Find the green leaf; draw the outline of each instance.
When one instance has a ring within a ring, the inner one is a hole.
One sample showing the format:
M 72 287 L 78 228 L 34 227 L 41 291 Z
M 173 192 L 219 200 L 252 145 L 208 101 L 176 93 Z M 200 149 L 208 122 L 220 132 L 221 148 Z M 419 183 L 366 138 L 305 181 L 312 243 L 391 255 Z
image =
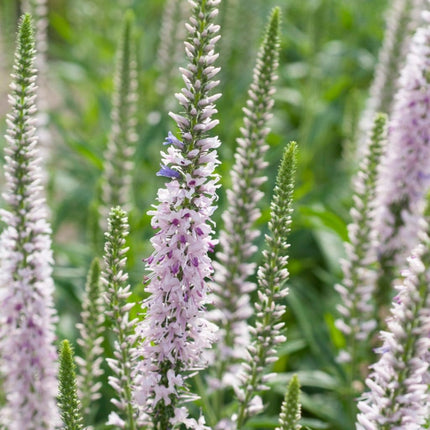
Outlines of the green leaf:
M 339 216 L 320 205 L 314 205 L 312 206 L 301 206 L 297 209 L 300 215 L 300 219 L 303 224 L 315 229 L 316 230 L 324 230 L 334 232 L 343 242 L 348 240 L 347 224 Z
M 275 391 L 283 395 L 285 394 L 285 387 L 295 374 L 297 375 L 301 386 L 306 387 L 320 388 L 335 391 L 340 382 L 336 378 L 329 374 L 323 371 L 319 370 L 304 370 L 302 371 L 290 372 L 278 373 L 276 377 L 276 381 L 271 384 Z

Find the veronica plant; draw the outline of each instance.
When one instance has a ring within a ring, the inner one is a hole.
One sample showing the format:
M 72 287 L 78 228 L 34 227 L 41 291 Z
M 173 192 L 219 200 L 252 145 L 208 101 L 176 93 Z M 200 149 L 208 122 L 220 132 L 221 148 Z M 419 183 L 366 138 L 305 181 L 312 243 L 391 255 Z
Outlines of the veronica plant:
M 163 14 L 160 32 L 160 38 L 157 56 L 157 61 L 160 74 L 157 80 L 157 89 L 160 96 L 166 100 L 165 105 L 169 106 L 168 98 L 170 89 L 172 88 L 172 79 L 175 83 L 177 66 L 183 61 L 182 48 L 181 44 L 186 36 L 184 24 L 191 10 L 189 3 L 181 0 L 167 0 L 165 4 Z
M 216 111 L 214 104 L 221 94 L 210 95 L 219 82 L 213 79 L 220 69 L 213 65 L 218 56 L 215 51 L 219 26 L 213 22 L 218 13 L 219 0 L 190 1 L 194 11 L 187 25 L 188 39 L 184 45 L 189 62 L 186 68 L 181 69 L 186 87 L 176 96 L 184 110 L 181 114 L 169 113 L 180 129 L 180 139 L 170 133 L 166 141 L 168 148 L 162 155 L 163 163 L 158 175 L 169 178 L 167 185 L 158 192 L 158 206 L 148 213 L 152 216 L 152 227 L 158 231 L 151 240 L 154 252 L 146 261 L 149 273 L 146 291 L 150 296 L 141 304 L 146 314 L 144 320 L 137 325 L 136 332 L 140 340 L 137 348 L 134 379 L 135 383 L 134 392 L 136 401 L 156 429 L 170 429 L 182 422 L 189 427 L 197 425 L 195 420 L 188 418 L 186 407 L 180 407 L 179 401 L 193 398 L 186 394 L 186 378 L 189 372 L 206 366 L 205 352 L 212 344 L 215 327 L 206 318 L 204 312 L 208 291 L 207 280 L 214 272 L 207 252 L 213 251 L 211 216 L 214 210 L 219 177 L 213 173 L 218 162 L 215 149 L 221 144 L 218 139 L 208 134 L 219 122 L 211 117 Z
M 289 383 L 285 398 L 282 404 L 281 411 L 279 419 L 279 427 L 276 428 L 276 430 L 299 430 L 303 427 L 299 423 L 301 416 L 301 406 L 299 400 L 300 390 L 300 386 L 299 381 L 297 375 L 294 375 Z
M 68 341 L 64 340 L 61 345 L 59 359 L 59 389 L 58 404 L 64 426 L 63 430 L 84 430 L 83 421 L 80 403 L 78 398 L 75 365 L 73 361 L 73 350 Z
M 131 171 L 133 166 L 132 157 L 135 151 L 135 144 L 137 140 L 136 127 L 137 91 L 137 72 L 132 32 L 134 17 L 130 10 L 125 16 L 117 56 L 117 66 L 115 77 L 111 119 L 111 131 L 108 144 L 104 156 L 105 161 L 102 181 L 103 187 L 101 214 L 103 220 L 107 217 L 110 208 L 118 205 L 125 207 L 130 207 L 130 197 Z
M 349 363 L 348 370 L 349 379 L 347 384 L 352 388 L 353 382 L 360 379 L 359 369 L 368 355 L 371 343 L 370 338 L 376 327 L 374 297 L 377 280 L 377 271 L 376 267 L 377 257 L 375 252 L 376 240 L 372 226 L 375 210 L 374 206 L 379 163 L 386 144 L 386 118 L 385 114 L 379 114 L 375 119 L 369 143 L 366 148 L 365 155 L 354 181 L 354 194 L 353 199 L 354 205 L 351 211 L 352 222 L 348 227 L 350 242 L 346 244 L 346 258 L 343 262 L 343 282 L 335 287 L 341 298 L 341 302 L 338 306 L 338 310 L 341 316 L 336 322 L 337 327 L 344 333 L 346 345 L 339 357 L 339 361 Z
M 411 41 L 411 49 L 402 71 L 399 83 L 400 88 L 395 98 L 389 130 L 387 150 L 382 162 L 375 205 L 378 209 L 375 218 L 374 227 L 379 237 L 378 257 L 382 268 L 382 273 L 378 298 L 379 307 L 389 303 L 388 295 L 391 282 L 401 264 L 418 242 L 416 225 L 422 214 L 425 195 L 430 184 L 430 154 L 428 126 L 429 122 L 425 113 L 430 107 L 430 30 L 428 22 L 424 27 L 420 28 Z
M 259 232 L 253 228 L 255 222 L 260 216 L 260 211 L 257 206 L 263 195 L 259 188 L 266 178 L 262 173 L 267 164 L 264 159 L 268 146 L 265 139 L 270 129 L 266 127 L 274 101 L 272 96 L 274 91 L 273 84 L 277 77 L 276 72 L 279 54 L 279 8 L 273 10 L 259 54 L 252 83 L 248 93 L 247 107 L 243 109 L 245 114 L 244 125 L 241 129 L 241 136 L 237 141 L 238 147 L 235 154 L 235 162 L 231 171 L 232 189 L 227 190 L 228 208 L 223 215 L 224 227 L 220 234 L 220 251 L 216 255 L 218 262 L 214 262 L 215 272 L 215 281 L 212 287 L 215 294 L 214 307 L 214 322 L 221 328 L 216 347 L 217 356 L 215 362 L 217 366 L 217 380 L 221 378 L 229 384 L 234 384 L 238 358 L 244 359 L 250 339 L 247 320 L 253 313 L 249 295 L 257 286 L 247 278 L 254 273 L 256 263 L 251 263 L 250 258 L 256 250 L 253 240 L 258 236 Z M 230 367 L 235 361 L 236 366 Z
M 38 113 L 36 118 L 37 122 L 37 132 L 40 138 L 42 161 L 46 165 L 51 156 L 52 140 L 52 136 L 48 126 L 48 99 L 48 62 L 47 58 L 48 42 L 48 0 L 22 0 L 22 8 L 24 12 L 30 13 L 34 20 L 36 53 L 35 61 L 35 65 L 38 71 L 37 105 Z M 44 181 L 47 182 L 46 171 L 43 169 Z
M 108 230 L 105 235 L 104 268 L 102 274 L 102 280 L 105 289 L 106 315 L 110 318 L 115 336 L 114 347 L 114 358 L 106 359 L 114 375 L 108 376 L 109 383 L 117 393 L 117 398 L 112 398 L 111 401 L 119 411 L 119 414 L 113 411 L 110 415 L 108 424 L 129 430 L 136 430 L 137 411 L 132 400 L 132 386 L 130 362 L 133 339 L 134 327 L 137 320 L 130 320 L 129 312 L 135 303 L 126 303 L 131 293 L 128 282 L 128 275 L 125 269 L 126 263 L 126 255 L 128 248 L 125 244 L 128 231 L 127 214 L 120 207 L 116 207 L 111 210 L 108 220 Z
M 103 341 L 104 323 L 104 309 L 101 290 L 100 279 L 100 264 L 98 259 L 94 259 L 91 264 L 86 283 L 81 315 L 81 322 L 77 324 L 80 335 L 77 341 L 82 350 L 83 357 L 75 357 L 79 372 L 78 377 L 78 382 L 79 394 L 85 418 L 89 415 L 93 402 L 101 397 L 100 389 L 102 384 L 97 380 L 103 373 L 101 366 L 103 359 L 103 349 L 101 345 Z
M 252 342 L 248 347 L 248 356 L 243 363 L 243 371 L 240 376 L 240 386 L 235 389 L 240 404 L 237 419 L 237 428 L 241 429 L 248 418 L 261 411 L 263 406 L 257 393 L 268 389 L 266 384 L 272 375 L 267 374 L 267 366 L 277 360 L 276 353 L 276 347 L 287 339 L 281 332 L 284 325 L 280 320 L 285 311 L 285 305 L 281 302 L 288 293 L 288 289 L 284 285 L 289 275 L 287 267 L 288 258 L 287 251 L 289 245 L 286 240 L 287 236 L 290 231 L 292 208 L 292 200 L 296 159 L 296 145 L 293 141 L 285 150 L 278 174 L 271 207 L 271 220 L 269 224 L 270 235 L 266 235 L 266 248 L 263 252 L 263 263 L 258 270 L 258 299 L 255 303 L 255 323 L 251 330 Z
M 46 56 L 48 44 L 47 39 L 48 17 L 48 7 L 47 0 L 23 0 L 23 10 L 31 14 L 34 20 L 35 34 L 35 42 L 37 50 L 36 59 L 36 64 L 39 74 L 45 75 L 47 67 L 46 60 Z
M 5 227 L 0 238 L 0 371 L 4 378 L 3 387 L 6 394 L 6 404 L 2 413 L 3 425 L 9 430 L 30 430 L 53 429 L 58 421 L 58 411 L 56 405 L 57 384 L 56 377 L 57 372 L 54 327 L 57 318 L 53 305 L 54 286 L 51 274 L 53 261 L 50 236 L 51 230 L 47 220 L 47 210 L 41 187 L 41 172 L 37 138 L 35 134 L 35 115 L 36 71 L 34 67 L 35 51 L 31 15 L 25 15 L 20 20 L 10 96 L 11 112 L 7 117 L 5 160 L 6 187 L 3 196 L 8 209 L 0 212 Z
M 393 301 L 387 330 L 380 333 L 383 343 L 377 351 L 380 355 L 379 360 L 371 367 L 372 371 L 366 382 L 370 392 L 365 393 L 358 404 L 359 411 L 357 430 L 378 430 L 399 429 L 418 430 L 423 428 L 429 415 L 430 398 L 429 398 L 427 373 L 429 368 L 428 353 L 430 346 L 430 339 L 428 335 L 430 330 L 430 296 L 428 288 L 430 280 L 430 238 L 426 235 L 421 244 L 414 251 L 409 259 L 409 267 L 403 274 L 405 280 L 397 287 L 398 292 Z
M 383 112 L 390 115 L 395 93 L 398 89 L 399 70 L 403 67 L 403 62 L 408 52 L 411 37 L 419 24 L 419 12 L 422 8 L 423 0 L 393 0 L 387 14 L 385 34 L 383 44 L 380 50 L 373 81 L 370 89 L 370 93 L 367 104 L 360 122 L 360 128 L 362 143 L 366 143 L 367 136 L 372 127 L 373 119 L 377 112 Z M 361 146 L 357 149 L 363 154 Z

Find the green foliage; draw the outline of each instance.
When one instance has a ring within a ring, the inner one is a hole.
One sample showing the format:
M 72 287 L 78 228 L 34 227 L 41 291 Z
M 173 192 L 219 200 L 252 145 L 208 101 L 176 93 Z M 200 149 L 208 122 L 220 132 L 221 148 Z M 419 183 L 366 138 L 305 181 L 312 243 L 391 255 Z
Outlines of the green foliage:
M 73 350 L 68 341 L 64 340 L 61 345 L 59 359 L 59 384 L 58 407 L 59 407 L 64 430 L 81 430 L 84 428 L 80 405 L 77 394 L 77 385 L 76 380 L 75 365 L 73 361 Z
M 280 358 L 273 366 L 284 386 L 264 395 L 265 418 L 249 420 L 249 427 L 264 429 L 275 427 L 287 381 L 283 374 L 298 373 L 302 382 L 303 424 L 315 429 L 350 430 L 353 426 L 344 395 L 345 371 L 335 362 L 342 342 L 333 324 L 337 296 L 332 287 L 340 278 L 339 258 L 343 256 L 342 243 L 347 237 L 348 210 L 351 205 L 350 175 L 354 165 L 345 156 L 344 142 L 352 139 L 358 114 L 363 106 L 383 35 L 383 12 L 388 1 L 292 0 L 285 2 L 273 0 L 222 0 L 219 19 L 223 33 L 219 63 L 223 65 L 221 84 L 223 96 L 218 105 L 218 114 L 222 164 L 218 169 L 225 190 L 229 185 L 229 174 L 233 161 L 234 144 L 243 116 L 241 109 L 244 104 L 264 19 L 270 9 L 278 4 L 283 17 L 281 36 L 280 74 L 275 95 L 274 117 L 270 124 L 267 182 L 259 227 L 265 233 L 270 216 L 269 203 L 285 141 L 294 140 L 301 142 L 294 199 L 295 204 L 289 250 L 290 294 L 286 300 L 288 310 L 283 319 L 288 328 L 288 342 L 280 350 Z M 56 297 L 60 318 L 57 336 L 74 340 L 79 335 L 74 326 L 79 317 L 87 268 L 95 256 L 88 235 L 92 202 L 97 200 L 104 163 L 104 154 L 111 127 L 111 100 L 114 92 L 115 52 L 122 33 L 119 19 L 129 7 L 135 14 L 136 44 L 138 79 L 137 139 L 132 180 L 132 207 L 130 211 L 127 268 L 133 293 L 128 301 L 139 301 L 144 297 L 142 282 L 144 271 L 142 259 L 149 255 L 149 238 L 153 232 L 146 212 L 154 202 L 155 191 L 162 182 L 154 173 L 158 170 L 160 145 L 172 124 L 163 106 L 173 104 L 173 93 L 179 89 L 177 76 L 170 81 L 171 93 L 161 98 L 155 84 L 160 74 L 157 55 L 164 2 L 157 0 L 79 0 L 49 2 L 49 93 L 47 101 L 50 127 L 55 137 L 52 149 L 47 196 L 51 210 L 54 237 Z M 11 49 L 18 13 L 18 0 L 0 0 L 0 117 L 0 131 L 5 129 L 6 84 L 12 61 Z M 107 401 L 100 400 L 94 426 L 102 429 L 110 407 Z M 225 193 L 220 189 L 219 209 L 214 213 L 218 230 L 222 227 L 221 214 L 225 206 Z M 107 385 L 102 388 L 103 398 L 112 397 L 112 390 Z M 265 244 L 262 237 L 257 243 L 261 250 Z M 325 377 L 313 374 L 318 368 Z

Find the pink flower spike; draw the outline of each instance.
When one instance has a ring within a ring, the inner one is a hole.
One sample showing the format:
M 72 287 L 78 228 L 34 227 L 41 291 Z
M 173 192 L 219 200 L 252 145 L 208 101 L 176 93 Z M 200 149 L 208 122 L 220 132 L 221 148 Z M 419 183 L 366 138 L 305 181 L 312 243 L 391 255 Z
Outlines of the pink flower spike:
M 34 128 L 36 79 L 34 65 L 34 40 L 30 15 L 25 15 L 20 23 L 10 102 L 12 111 L 8 116 L 8 121 L 5 174 L 6 183 L 4 199 L 8 209 L 1 212 L 1 218 L 6 225 L 0 237 L 0 347 L 2 387 L 6 398 L 6 403 L 2 410 L 0 426 L 12 430 L 53 430 L 60 423 L 56 403 L 57 387 L 57 373 L 54 325 L 57 319 L 53 301 L 54 286 L 52 275 L 51 229 L 47 221 L 47 209 L 40 184 L 42 180 L 38 143 Z
M 430 122 L 427 113 L 430 107 L 430 82 L 429 78 L 430 66 L 429 50 L 430 42 L 430 29 L 428 21 L 423 27 L 418 29 L 410 44 L 410 50 L 399 80 L 399 90 L 395 97 L 389 130 L 386 154 L 381 166 L 377 198 L 374 206 L 380 209 L 376 214 L 374 228 L 378 232 L 380 245 L 378 251 L 382 264 L 400 265 L 418 243 L 417 229 L 423 209 L 425 196 L 430 185 L 430 137 L 429 132 Z M 386 260 L 394 263 L 385 263 Z
M 186 386 L 186 377 L 196 370 L 206 366 L 205 351 L 212 346 L 216 327 L 205 319 L 205 306 L 208 302 L 208 283 L 213 271 L 211 262 L 207 255 L 212 248 L 213 223 L 210 218 L 214 210 L 219 179 L 214 170 L 219 163 L 215 149 L 219 144 L 219 140 L 207 134 L 218 122 L 209 117 L 216 111 L 207 85 L 216 70 L 209 70 L 207 65 L 213 62 L 217 28 L 212 23 L 219 0 L 203 1 L 192 1 L 193 14 L 187 26 L 189 37 L 186 43 L 186 52 L 190 62 L 182 72 L 186 86 L 177 98 L 186 112 L 169 114 L 176 122 L 181 135 L 178 139 L 170 132 L 165 143 L 170 144 L 162 154 L 162 168 L 158 174 L 169 178 L 166 186 L 157 192 L 158 205 L 148 212 L 152 217 L 151 224 L 157 231 L 151 240 L 154 252 L 146 261 L 149 274 L 146 289 L 149 296 L 142 304 L 146 317 L 136 327 L 137 345 L 134 351 L 134 398 L 142 415 L 147 417 L 148 425 L 157 423 L 157 428 L 167 428 L 181 424 L 191 425 L 186 408 L 177 406 L 183 401 L 189 400 L 190 395 Z M 202 420 L 194 421 L 199 428 L 206 428 Z M 202 99 L 208 103 L 201 107 Z M 192 48 L 198 42 L 199 49 Z

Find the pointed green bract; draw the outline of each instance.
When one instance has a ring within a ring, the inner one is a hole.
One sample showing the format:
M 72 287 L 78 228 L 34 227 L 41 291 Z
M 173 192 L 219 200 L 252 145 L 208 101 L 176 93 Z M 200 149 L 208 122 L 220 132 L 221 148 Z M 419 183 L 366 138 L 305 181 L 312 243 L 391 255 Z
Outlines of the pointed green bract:
M 249 417 L 261 411 L 263 406 L 258 393 L 268 389 L 266 383 L 269 378 L 266 374 L 267 366 L 276 359 L 276 347 L 287 339 L 281 332 L 284 325 L 280 320 L 286 308 L 282 301 L 288 293 L 288 289 L 284 285 L 289 275 L 287 267 L 288 257 L 287 252 L 289 245 L 287 241 L 287 237 L 290 231 L 297 147 L 294 141 L 285 150 L 278 174 L 271 206 L 271 219 L 269 223 L 270 234 L 266 235 L 266 248 L 263 252 L 263 262 L 258 271 L 258 300 L 254 303 L 255 308 L 256 320 L 251 332 L 253 340 L 248 349 L 248 356 L 243 365 L 244 372 L 241 376 L 241 387 L 235 391 L 240 403 L 236 428 L 241 429 Z
M 81 412 L 80 405 L 77 393 L 77 385 L 76 380 L 75 365 L 73 361 L 73 350 L 68 341 L 64 340 L 61 345 L 59 360 L 59 389 L 58 404 L 62 421 L 64 425 L 63 430 L 83 430 L 83 420 Z
M 115 412 L 111 413 L 108 424 L 117 425 L 121 424 L 121 428 L 128 430 L 136 430 L 136 424 L 137 410 L 132 401 L 131 352 L 134 343 L 133 339 L 134 327 L 136 320 L 129 320 L 129 311 L 135 305 L 126 301 L 131 294 L 126 267 L 126 254 L 129 248 L 125 246 L 128 230 L 127 213 L 119 207 L 111 209 L 108 220 L 108 230 L 105 234 L 106 242 L 105 241 L 104 268 L 102 274 L 102 281 L 106 290 L 106 313 L 112 322 L 112 329 L 115 335 L 114 358 L 106 359 L 114 375 L 109 377 L 109 383 L 117 393 L 117 397 L 111 400 L 118 410 L 119 414 Z
M 302 428 L 299 422 L 301 415 L 301 408 L 299 400 L 300 390 L 300 386 L 298 376 L 294 375 L 289 383 L 285 398 L 282 404 L 281 411 L 279 418 L 279 427 L 276 428 L 276 430 L 299 430 Z
M 78 377 L 78 383 L 80 398 L 85 416 L 88 417 L 90 413 L 90 408 L 94 401 L 101 397 L 100 391 L 101 383 L 96 381 L 104 373 L 101 368 L 103 349 L 101 345 L 103 341 L 104 308 L 101 293 L 100 277 L 101 273 L 99 260 L 96 257 L 92 262 L 89 271 L 86 284 L 81 316 L 82 322 L 76 325 L 81 335 L 77 341 L 83 352 L 83 357 L 76 357 L 79 372 Z

